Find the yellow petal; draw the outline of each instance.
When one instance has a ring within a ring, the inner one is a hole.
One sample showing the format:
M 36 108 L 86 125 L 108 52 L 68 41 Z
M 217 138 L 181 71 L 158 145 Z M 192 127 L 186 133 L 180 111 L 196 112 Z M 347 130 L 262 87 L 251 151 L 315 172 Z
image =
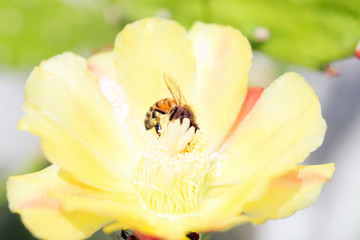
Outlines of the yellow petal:
M 62 214 L 57 210 L 45 208 L 34 208 L 32 209 L 27 209 L 22 211 L 21 215 L 21 219 L 24 224 L 29 231 L 36 237 L 40 239 L 62 240 L 64 239 L 71 240 L 75 240 L 86 239 L 99 229 L 105 224 L 109 222 L 109 219 L 105 217 L 96 215 L 94 214 L 78 212 L 74 213 L 68 213 Z
M 125 92 L 124 91 L 117 78 L 117 74 L 114 61 L 114 53 L 112 51 L 97 54 L 92 56 L 88 59 L 88 66 L 91 72 L 95 74 L 98 80 L 98 85 L 102 93 L 113 108 L 116 119 L 123 132 L 127 139 L 127 141 L 133 148 L 137 153 L 140 153 L 145 145 L 144 139 L 145 139 L 143 130 L 144 128 L 144 123 L 141 121 L 136 121 L 133 115 L 133 110 L 129 107 Z
M 131 108 L 134 109 L 136 117 L 143 122 L 146 113 L 149 109 L 151 105 L 162 98 L 171 96 L 163 80 L 163 73 L 167 74 L 177 81 L 185 97 L 189 95 L 189 87 L 195 73 L 195 61 L 192 53 L 191 44 L 187 37 L 185 29 L 177 23 L 173 21 L 161 19 L 147 18 L 128 25 L 118 34 L 115 44 L 115 61 L 119 79 L 121 85 L 124 89 L 129 100 Z
M 286 217 L 292 215 L 295 211 L 306 207 L 312 204 L 319 196 L 323 185 L 331 178 L 335 169 L 333 164 L 326 164 L 324 165 L 302 166 L 298 166 L 285 174 L 271 181 L 271 183 L 265 195 L 260 200 L 245 204 L 244 208 L 244 212 L 251 217 L 257 218 L 256 223 L 260 223 L 267 219 L 274 219 Z
M 86 61 L 82 58 L 71 53 L 64 53 L 41 63 L 39 67 L 36 67 L 29 77 L 26 85 L 25 96 L 26 101 L 23 107 L 26 114 L 19 122 L 18 126 L 22 130 L 27 130 L 41 137 L 43 150 L 48 160 L 58 165 L 63 169 L 72 173 L 74 177 L 84 183 L 107 190 L 122 191 L 123 186 L 130 186 L 130 184 L 119 184 L 128 181 L 126 174 L 123 170 L 125 168 L 131 173 L 132 166 L 135 166 L 134 162 L 135 156 L 115 118 L 113 109 L 102 95 L 99 90 L 95 76 L 88 70 Z
M 36 173 L 11 177 L 8 183 L 8 197 L 11 210 L 20 214 L 28 228 L 37 236 L 50 236 L 51 232 L 57 231 L 53 228 L 58 224 L 63 224 L 65 229 L 69 229 L 66 236 L 71 235 L 70 228 L 71 224 L 75 224 L 73 231 L 85 231 L 81 225 L 77 226 L 77 221 L 81 221 L 86 225 L 87 220 L 86 217 L 89 217 L 89 229 L 93 224 L 93 218 L 102 223 L 87 233 L 90 234 L 106 223 L 111 221 L 117 223 L 106 228 L 108 232 L 123 229 L 136 229 L 143 232 L 155 234 L 162 236 L 170 236 L 170 233 L 174 234 L 173 223 L 167 219 L 159 220 L 157 215 L 144 209 L 138 199 L 136 194 L 132 193 L 115 193 L 103 191 L 85 185 L 72 178 L 71 175 L 61 170 L 55 165 Z M 47 216 L 54 216 L 48 231 L 41 229 L 44 225 Z M 176 235 L 180 235 L 180 230 L 178 230 Z M 30 221 L 34 217 L 34 223 Z M 60 234 L 59 239 L 64 236 Z M 37 219 L 34 214 L 39 217 Z
M 251 112 L 241 123 L 228 143 L 224 153 L 219 157 L 217 165 L 209 181 L 212 186 L 205 197 L 206 198 L 201 209 L 209 214 L 239 214 L 242 210 L 242 205 L 246 202 L 255 200 L 262 197 L 271 179 L 289 170 L 296 164 L 302 161 L 322 143 L 326 129 L 326 125 L 321 113 L 319 102 L 312 89 L 301 76 L 295 73 L 286 73 L 270 85 L 263 93 Z
M 252 54 L 250 45 L 247 39 L 237 30 L 228 26 L 224 26 L 213 24 L 205 24 L 198 21 L 191 29 L 189 33 L 189 37 L 192 41 L 194 54 L 196 59 L 196 80 L 193 89 L 193 107 L 198 120 L 199 127 L 214 133 L 217 140 L 221 141 L 235 120 L 247 91 L 247 74 L 250 68 Z
M 269 176 L 275 175 L 285 171 L 295 164 L 303 161 L 311 151 L 313 151 L 321 145 L 326 131 L 326 125 L 324 120 L 321 115 L 320 105 L 317 98 L 312 89 L 301 76 L 295 73 L 286 73 L 272 83 L 263 93 L 253 109 L 236 130 L 232 138 L 228 143 L 223 154 L 224 159 L 219 164 L 219 168 L 217 174 L 221 174 L 218 179 L 223 182 L 232 183 L 238 183 L 246 180 L 255 174 L 261 173 L 258 177 L 265 175 Z
M 115 222 L 105 227 L 104 230 L 107 234 L 122 229 L 130 229 L 138 231 L 149 236 L 157 237 L 163 239 L 185 239 L 186 231 L 182 226 L 178 224 L 177 220 L 172 221 L 166 217 L 162 217 L 155 213 L 144 209 L 137 199 L 130 200 L 132 198 L 125 199 L 125 204 L 120 204 L 116 202 L 88 198 L 84 198 L 80 196 L 57 193 L 56 198 L 60 199 L 63 204 L 63 208 L 67 211 L 71 212 L 76 210 L 79 211 L 91 211 L 96 214 L 108 216 L 116 220 Z
M 268 219 L 276 219 L 290 216 L 297 210 L 307 207 L 313 203 L 318 197 L 324 184 L 332 177 L 334 170 L 334 164 L 326 164 L 322 165 L 302 166 L 297 166 L 290 170 L 286 173 L 272 180 L 269 185 L 266 192 L 262 198 L 256 201 L 247 203 L 243 206 L 242 212 L 233 212 L 232 216 L 219 216 L 212 218 L 205 217 L 200 216 L 194 219 L 189 218 L 184 221 L 187 226 L 194 231 L 205 232 L 209 232 L 225 230 L 236 225 L 252 222 L 256 224 L 262 223 Z M 236 186 L 227 187 L 228 192 L 236 191 Z M 219 201 L 217 204 L 221 204 Z
M 112 220 L 111 218 L 89 212 L 78 211 L 70 212 L 63 212 L 61 202 L 57 199 L 52 197 L 50 193 L 57 191 L 69 194 L 97 197 L 105 197 L 110 194 L 80 185 L 75 185 L 64 180 L 59 177 L 59 168 L 53 165 L 39 172 L 27 175 L 10 177 L 7 186 L 7 191 L 10 210 L 20 214 L 23 222 L 33 235 L 41 239 L 52 239 L 56 240 L 69 239 L 83 239 L 88 237 L 104 225 Z
M 75 211 L 89 212 L 103 216 L 106 216 L 116 221 L 120 224 L 122 229 L 134 228 L 138 228 L 143 225 L 152 225 L 156 220 L 156 215 L 144 209 L 136 195 L 132 193 L 114 194 L 105 194 L 99 191 L 103 195 L 98 196 L 94 194 L 81 195 L 71 194 L 57 191 L 55 192 L 51 192 L 51 196 L 59 200 L 62 204 L 62 209 L 66 212 L 77 212 Z

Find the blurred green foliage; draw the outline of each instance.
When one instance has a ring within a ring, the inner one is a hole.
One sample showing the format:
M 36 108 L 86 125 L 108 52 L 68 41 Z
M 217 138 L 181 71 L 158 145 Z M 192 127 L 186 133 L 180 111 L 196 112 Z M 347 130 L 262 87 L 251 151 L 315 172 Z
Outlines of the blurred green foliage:
M 38 64 L 39 61 L 67 50 L 84 52 L 101 47 L 105 44 L 112 44 L 113 40 L 120 28 L 118 21 L 104 18 L 106 6 L 98 1 L 72 1 L 50 0 L 0 0 L 0 63 L 10 66 L 16 66 L 26 64 Z
M 19 240 L 34 240 L 37 238 L 34 238 L 20 221 L 20 217 L 16 214 L 12 214 L 9 210 L 7 206 L 1 206 L 0 209 L 0 239 L 4 239 L 4 240 L 8 239 Z
M 0 62 L 9 66 L 16 66 L 24 64 L 36 64 L 41 60 L 67 50 L 83 54 L 112 44 L 117 33 L 127 23 L 149 16 L 157 16 L 170 17 L 180 22 L 188 28 L 197 20 L 231 25 L 241 30 L 250 40 L 254 48 L 270 55 L 282 61 L 303 65 L 314 68 L 321 68 L 330 61 L 351 56 L 360 37 L 360 5 L 358 0 L 280 0 L 276 1 L 262 0 L 185 0 L 179 1 L 163 0 L 27 0 L 0 0 Z
M 173 18 L 189 28 L 195 20 L 199 20 L 230 25 L 240 29 L 250 40 L 254 49 L 259 50 L 283 61 L 320 69 L 328 62 L 353 55 L 357 43 L 360 39 L 360 5 L 359 0 L 279 0 L 275 1 L 265 0 L 187 0 L 179 1 L 157 0 L 133 0 L 127 1 L 125 12 L 129 14 L 128 18 L 137 19 L 147 16 L 157 14 L 163 8 L 168 9 Z M 270 35 L 268 40 L 263 43 L 256 41 L 256 30 L 262 27 L 269 30 Z

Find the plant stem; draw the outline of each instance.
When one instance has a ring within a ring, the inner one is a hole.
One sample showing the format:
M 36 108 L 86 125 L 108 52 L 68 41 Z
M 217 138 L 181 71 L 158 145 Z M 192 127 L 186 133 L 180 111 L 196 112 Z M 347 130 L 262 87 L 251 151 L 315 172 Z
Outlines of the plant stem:
M 210 239 L 211 233 L 207 233 L 203 234 L 200 234 L 200 240 L 209 240 Z

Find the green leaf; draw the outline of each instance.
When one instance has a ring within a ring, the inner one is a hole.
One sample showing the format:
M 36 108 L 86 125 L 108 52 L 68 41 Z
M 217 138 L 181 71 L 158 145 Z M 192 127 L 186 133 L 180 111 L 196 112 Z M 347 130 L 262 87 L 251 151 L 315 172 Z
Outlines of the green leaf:
M 37 64 L 42 60 L 65 51 L 74 51 L 82 53 L 86 53 L 99 48 L 106 44 L 112 45 L 117 32 L 120 30 L 119 21 L 111 21 L 111 12 L 107 13 L 107 22 L 105 18 L 106 8 L 97 1 L 86 1 L 82 0 L 76 1 L 54 0 L 0 0 L 0 63 L 8 66 L 29 65 Z
M 282 61 L 303 65 L 315 68 L 321 68 L 328 62 L 353 55 L 355 47 L 360 38 L 360 5 L 357 0 L 340 1 L 336 0 L 280 0 L 276 1 L 260 0 L 184 0 L 180 1 L 162 0 L 112 0 L 96 1 L 80 0 L 76 1 L 66 0 L 1 0 L 0 5 L 0 64 L 12 66 L 37 64 L 41 60 L 64 51 L 74 51 L 80 54 L 86 54 L 105 45 L 111 46 L 116 35 L 126 23 L 150 16 L 170 15 L 188 28 L 197 20 L 231 25 L 241 30 L 251 41 L 253 48 L 268 54 Z M 270 31 L 269 39 L 262 43 L 256 41 L 255 32 L 260 27 L 264 27 Z
M 200 234 L 200 240 L 209 240 L 211 236 L 211 233 L 202 233 L 204 234 Z
M 197 20 L 231 25 L 241 30 L 250 40 L 254 48 L 270 55 L 280 60 L 292 63 L 299 64 L 314 68 L 319 68 L 331 61 L 353 55 L 355 47 L 360 38 L 360 5 L 358 0 L 348 0 L 344 1 L 332 0 L 280 0 L 276 1 L 262 0 L 188 0 L 178 1 L 156 0 L 132 0 L 126 1 L 126 9 L 127 17 L 132 20 L 154 15 L 164 8 L 169 10 L 173 18 L 188 27 Z M 271 32 L 268 41 L 261 43 L 255 41 L 255 30 L 259 27 L 265 27 Z

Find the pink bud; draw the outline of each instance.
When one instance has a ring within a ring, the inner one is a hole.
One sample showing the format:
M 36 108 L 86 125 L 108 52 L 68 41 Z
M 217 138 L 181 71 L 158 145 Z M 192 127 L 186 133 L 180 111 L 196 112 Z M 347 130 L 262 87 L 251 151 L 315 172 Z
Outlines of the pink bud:
M 354 55 L 356 58 L 360 59 L 360 41 L 359 41 L 355 48 Z
M 339 70 L 332 65 L 330 64 L 329 64 L 325 67 L 324 72 L 325 74 L 331 77 L 336 77 L 340 76 L 340 74 Z

